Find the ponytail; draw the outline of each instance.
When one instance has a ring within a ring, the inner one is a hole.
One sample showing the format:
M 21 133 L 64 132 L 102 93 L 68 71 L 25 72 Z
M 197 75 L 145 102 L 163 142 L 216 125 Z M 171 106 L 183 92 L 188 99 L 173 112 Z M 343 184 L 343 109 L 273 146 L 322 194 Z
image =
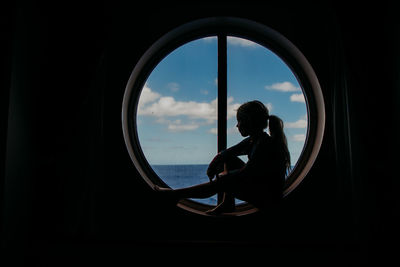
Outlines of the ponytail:
M 291 169 L 291 165 L 290 154 L 288 149 L 287 140 L 283 130 L 284 126 L 283 121 L 278 117 L 274 115 L 270 115 L 267 107 L 261 102 L 257 100 L 251 101 L 243 104 L 238 108 L 237 115 L 237 119 L 241 121 L 246 121 L 248 129 L 255 131 L 263 130 L 269 126 L 269 131 L 272 138 L 281 149 L 283 156 L 285 160 L 285 166 L 288 174 Z
M 288 174 L 291 169 L 291 164 L 290 153 L 288 149 L 287 139 L 284 132 L 284 124 L 282 120 L 277 116 L 273 115 L 269 115 L 269 131 L 271 136 L 275 141 L 276 142 L 282 146 L 285 159 L 285 164 L 287 172 Z

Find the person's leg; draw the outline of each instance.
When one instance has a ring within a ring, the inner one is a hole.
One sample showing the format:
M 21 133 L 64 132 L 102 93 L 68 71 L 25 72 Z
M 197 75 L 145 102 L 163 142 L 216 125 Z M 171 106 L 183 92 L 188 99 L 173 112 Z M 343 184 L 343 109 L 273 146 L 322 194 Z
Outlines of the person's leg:
M 204 183 L 196 185 L 189 187 L 171 190 L 168 191 L 173 191 L 176 196 L 180 198 L 208 198 L 219 192 L 224 192 L 224 189 L 230 187 L 234 181 L 228 177 L 223 177 L 215 179 L 211 182 Z M 220 172 L 223 170 L 228 171 L 243 167 L 245 163 L 238 158 L 234 157 L 227 160 L 221 167 Z
M 177 189 L 163 188 L 156 186 L 154 189 L 157 191 L 163 193 L 167 197 L 177 200 L 185 198 L 208 198 L 218 193 L 224 194 L 222 200 L 216 208 L 210 210 L 210 213 L 219 213 L 229 211 L 233 211 L 235 207 L 234 196 L 232 192 L 227 193 L 226 191 L 232 191 L 230 190 L 224 190 L 229 187 L 231 189 L 233 181 L 229 176 L 225 178 L 218 178 L 214 181 L 201 184 L 189 187 Z M 222 173 L 222 170 L 229 171 L 242 168 L 246 164 L 237 157 L 232 157 L 227 160 L 224 164 L 219 167 Z
M 208 211 L 209 214 L 219 214 L 223 212 L 231 212 L 235 210 L 235 197 L 233 193 L 231 192 L 227 192 L 228 190 L 224 192 L 220 192 L 220 194 L 222 194 L 221 200 L 218 205 L 214 208 Z M 229 157 L 224 164 L 224 171 L 227 172 L 234 170 L 241 169 L 245 164 L 240 158 L 236 157 Z
M 245 164 L 240 158 L 235 156 L 236 157 L 229 157 L 225 163 L 224 166 L 224 171 L 228 172 L 230 171 L 237 170 L 243 168 Z M 226 202 L 226 207 L 233 207 L 234 209 L 235 203 L 235 198 L 233 194 L 231 193 L 225 192 L 223 198 L 223 202 Z
M 163 188 L 157 187 L 156 185 L 155 190 L 164 194 L 169 197 L 176 198 L 176 199 L 191 198 L 208 198 L 212 196 L 218 192 L 218 188 L 217 181 L 214 181 L 201 184 L 200 184 L 189 187 L 177 189 Z
M 228 177 L 226 178 L 218 178 L 211 182 L 204 183 L 196 185 L 189 187 L 177 189 L 163 188 L 156 186 L 154 189 L 159 192 L 161 192 L 172 197 L 180 199 L 183 198 L 206 198 L 210 197 L 219 192 L 223 192 L 226 185 L 232 182 Z M 245 164 L 239 158 L 235 157 L 228 160 L 220 167 L 220 172 L 222 172 L 223 168 L 227 168 L 224 170 L 231 170 L 228 168 L 232 168 L 238 166 L 242 166 Z
M 233 156 L 235 157 L 230 157 L 226 160 L 225 164 L 225 168 L 229 171 L 240 169 L 244 167 L 245 163 L 239 157 Z

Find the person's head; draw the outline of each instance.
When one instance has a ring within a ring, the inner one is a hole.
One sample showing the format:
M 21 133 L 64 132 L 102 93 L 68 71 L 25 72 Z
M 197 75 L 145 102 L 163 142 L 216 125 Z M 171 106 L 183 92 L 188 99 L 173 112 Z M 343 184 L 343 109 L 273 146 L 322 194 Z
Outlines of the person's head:
M 240 106 L 237 112 L 237 119 L 238 123 L 237 126 L 239 131 L 243 137 L 256 134 L 261 132 L 269 126 L 269 132 L 271 136 L 275 142 L 279 143 L 284 151 L 285 157 L 285 163 L 288 170 L 290 170 L 290 154 L 287 145 L 287 140 L 284 131 L 284 124 L 282 120 L 278 117 L 274 115 L 269 115 L 269 112 L 267 108 L 262 102 L 255 100 L 245 103 Z
M 237 119 L 238 123 L 237 125 L 238 129 L 242 136 L 252 135 L 256 133 L 261 132 L 268 127 L 269 111 L 262 102 L 255 100 L 253 101 L 247 102 L 241 105 L 237 111 Z

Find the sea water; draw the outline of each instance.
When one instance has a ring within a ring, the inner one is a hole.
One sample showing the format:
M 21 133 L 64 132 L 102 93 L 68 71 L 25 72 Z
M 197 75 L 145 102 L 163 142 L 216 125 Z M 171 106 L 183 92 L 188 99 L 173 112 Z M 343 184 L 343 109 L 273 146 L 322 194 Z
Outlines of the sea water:
M 182 188 L 209 182 L 209 179 L 206 173 L 208 165 L 153 165 L 151 166 L 158 176 L 169 186 L 174 189 Z M 215 205 L 217 204 L 217 194 L 211 197 L 206 199 L 192 199 L 204 204 Z

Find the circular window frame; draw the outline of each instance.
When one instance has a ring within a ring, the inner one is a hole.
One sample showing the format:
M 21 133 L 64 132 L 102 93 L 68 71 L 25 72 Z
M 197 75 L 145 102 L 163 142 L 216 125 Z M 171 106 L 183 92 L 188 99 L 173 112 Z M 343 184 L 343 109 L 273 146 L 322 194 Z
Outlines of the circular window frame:
M 325 124 L 325 110 L 323 94 L 317 77 L 311 65 L 299 49 L 280 33 L 262 24 L 242 18 L 226 17 L 213 17 L 196 20 L 185 24 L 169 32 L 156 41 L 143 55 L 133 69 L 125 89 L 122 106 L 122 126 L 125 143 L 132 162 L 141 176 L 152 189 L 155 185 L 167 186 L 151 167 L 146 158 L 141 148 L 137 131 L 137 108 L 142 89 L 147 79 L 156 66 L 170 53 L 184 44 L 202 38 L 222 34 L 247 39 L 257 43 L 270 50 L 283 60 L 291 70 L 297 79 L 300 85 L 306 100 L 308 123 L 306 139 L 300 156 L 292 171 L 287 178 L 283 194 L 284 198 L 297 187 L 306 176 L 312 167 L 318 155 L 323 139 Z M 187 199 L 178 202 L 179 207 L 191 212 L 204 215 L 211 206 Z M 258 211 L 252 205 L 245 203 L 236 205 L 236 210 L 230 215 L 246 215 Z

